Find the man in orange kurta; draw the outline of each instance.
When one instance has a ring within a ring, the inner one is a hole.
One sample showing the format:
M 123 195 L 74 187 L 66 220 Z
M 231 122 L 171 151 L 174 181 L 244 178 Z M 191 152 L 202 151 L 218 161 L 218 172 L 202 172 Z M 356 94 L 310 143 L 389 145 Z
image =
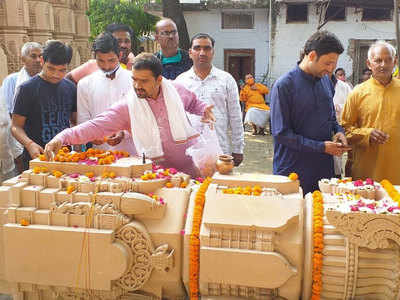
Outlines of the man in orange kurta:
M 243 88 L 240 93 L 240 101 L 245 102 L 245 110 L 246 112 L 245 123 L 249 123 L 253 128 L 253 135 L 259 134 L 264 135 L 264 130 L 267 123 L 269 119 L 269 106 L 265 104 L 264 95 L 269 94 L 269 89 L 264 85 L 256 82 L 251 74 L 247 74 L 245 78 L 246 85 Z M 259 130 L 256 130 L 258 126 Z
M 392 71 L 397 61 L 395 48 L 386 42 L 380 41 L 372 45 L 369 50 L 367 64 L 372 71 L 372 77 L 366 81 L 356 86 L 346 101 L 342 115 L 342 125 L 346 132 L 346 136 L 353 149 L 353 155 L 352 178 L 357 179 L 364 179 L 368 177 L 378 180 L 387 179 L 396 185 L 400 185 L 400 173 L 398 168 L 399 162 L 398 156 L 400 145 L 400 80 L 392 77 Z

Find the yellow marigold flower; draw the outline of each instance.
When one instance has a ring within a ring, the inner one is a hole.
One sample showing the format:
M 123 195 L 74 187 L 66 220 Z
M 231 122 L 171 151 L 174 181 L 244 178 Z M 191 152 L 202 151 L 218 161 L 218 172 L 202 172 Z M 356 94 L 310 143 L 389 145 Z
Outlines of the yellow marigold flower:
M 27 226 L 31 223 L 29 221 L 25 219 L 21 219 L 20 224 L 22 226 Z
M 67 188 L 67 194 L 71 194 L 74 190 L 75 192 L 75 187 L 71 185 L 70 184 Z

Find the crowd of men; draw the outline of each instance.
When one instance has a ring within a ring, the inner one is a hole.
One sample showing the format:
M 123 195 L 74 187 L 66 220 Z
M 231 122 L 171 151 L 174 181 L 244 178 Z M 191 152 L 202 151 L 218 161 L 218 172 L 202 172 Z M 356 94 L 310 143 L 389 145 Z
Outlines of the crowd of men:
M 83 145 L 107 150 L 122 149 L 134 155 L 144 155 L 167 167 L 174 167 L 194 176 L 199 175 L 192 158 L 185 151 L 194 145 L 206 127 L 214 128 L 222 151 L 233 156 L 236 167 L 243 161 L 244 133 L 237 83 L 231 75 L 213 65 L 215 40 L 205 32 L 192 36 L 189 52 L 179 48 L 179 37 L 176 25 L 171 19 L 162 19 L 156 25 L 155 38 L 162 50 L 154 54 L 144 53 L 134 56 L 131 49 L 132 31 L 127 25 L 110 24 L 94 41 L 92 48 L 94 58 L 68 73 L 67 69 L 72 57 L 72 48 L 59 41 L 49 41 L 44 45 L 32 42 L 26 43 L 20 51 L 24 66 L 21 70 L 6 77 L 0 90 L 0 141 L 5 145 L 0 152 L 1 173 L 0 180 L 14 175 L 28 168 L 30 160 L 44 153 L 49 156 L 65 145 L 80 145 L 76 148 L 82 150 Z M 264 128 L 269 119 L 274 142 L 273 174 L 287 175 L 293 172 L 298 173 L 304 193 L 318 189 L 318 179 L 342 175 L 341 155 L 350 150 L 351 173 L 354 178 L 390 179 L 394 184 L 400 184 L 400 176 L 395 167 L 396 146 L 400 143 L 399 119 L 400 115 L 399 93 L 400 81 L 391 76 L 397 60 L 396 52 L 392 45 L 382 41 L 375 42 L 369 49 L 367 62 L 370 78 L 366 75 L 365 81 L 353 88 L 346 82 L 344 69 L 338 68 L 334 74 L 339 56 L 345 50 L 335 34 L 320 30 L 306 41 L 300 60 L 294 68 L 274 83 L 271 93 L 271 109 L 264 104 L 264 95 L 270 92 L 267 87 L 255 83 L 251 73 L 246 78 L 246 85 L 241 92 L 240 100 L 246 103 L 246 121 L 253 125 L 253 134 L 264 134 Z

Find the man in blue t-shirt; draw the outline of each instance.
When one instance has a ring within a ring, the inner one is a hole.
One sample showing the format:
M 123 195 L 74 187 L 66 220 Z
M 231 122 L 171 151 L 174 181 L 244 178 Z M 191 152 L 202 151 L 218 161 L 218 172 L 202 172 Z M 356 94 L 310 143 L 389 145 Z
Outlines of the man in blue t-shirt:
M 42 153 L 44 145 L 50 141 L 56 134 L 76 123 L 77 99 L 77 94 L 75 85 L 70 81 L 64 78 L 67 71 L 67 66 L 70 62 L 72 57 L 72 48 L 58 41 L 49 41 L 45 47 L 41 58 L 42 72 L 21 85 L 16 95 L 14 111 L 12 115 L 12 132 L 15 137 L 24 147 L 23 159 L 24 169 L 29 169 L 29 160 L 36 158 Z

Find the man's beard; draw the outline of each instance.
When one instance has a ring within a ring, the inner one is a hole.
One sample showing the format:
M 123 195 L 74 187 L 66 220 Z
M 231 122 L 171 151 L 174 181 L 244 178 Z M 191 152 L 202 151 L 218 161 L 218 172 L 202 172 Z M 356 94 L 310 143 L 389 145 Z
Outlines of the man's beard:
M 120 62 L 124 63 L 125 65 L 128 61 L 128 57 L 130 52 L 129 49 L 125 48 L 120 48 Z
M 148 98 L 149 96 L 145 90 L 143 89 L 136 89 L 135 87 L 135 92 L 139 98 Z

